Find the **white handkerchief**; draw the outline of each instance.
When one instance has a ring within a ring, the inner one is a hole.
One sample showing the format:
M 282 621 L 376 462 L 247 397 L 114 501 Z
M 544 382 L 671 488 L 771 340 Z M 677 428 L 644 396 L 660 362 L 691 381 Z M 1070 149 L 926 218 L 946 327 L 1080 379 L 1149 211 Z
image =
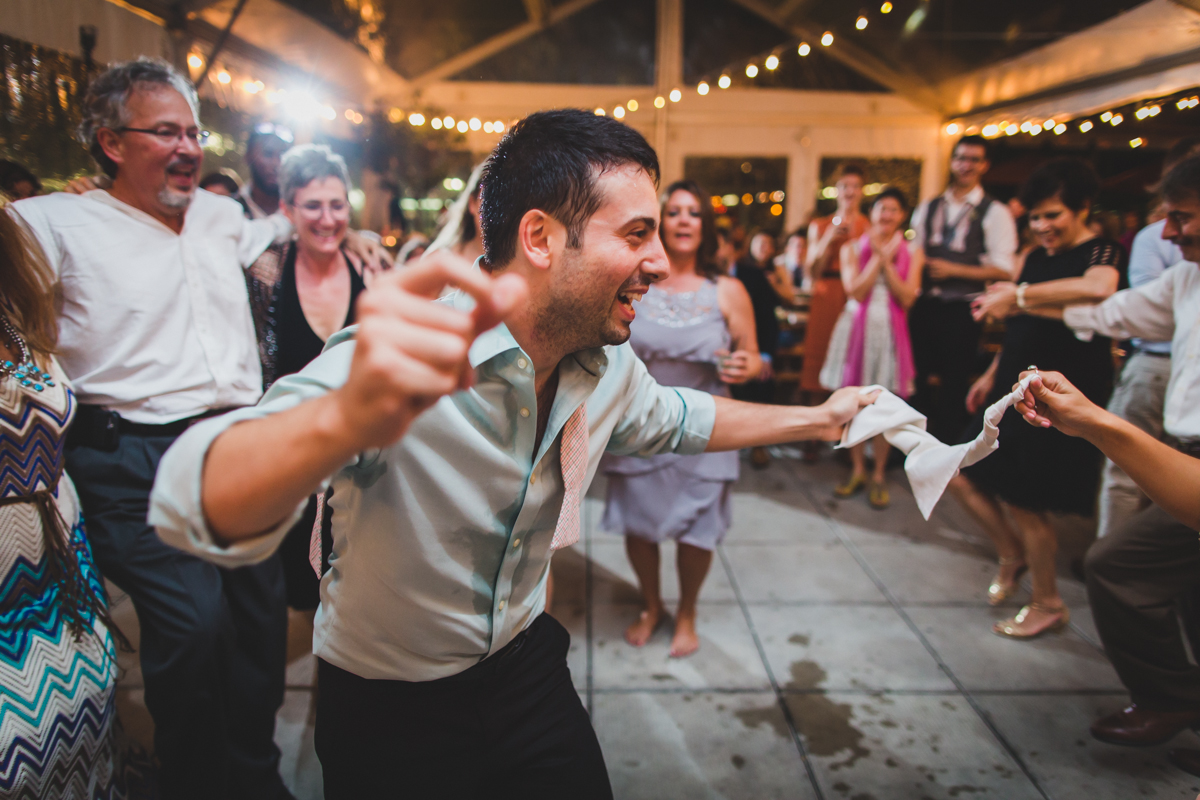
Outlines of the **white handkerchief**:
M 905 469 L 920 511 L 927 521 L 949 482 L 960 469 L 976 463 L 998 448 L 998 424 L 1006 409 L 1023 398 L 1031 376 L 1020 382 L 1016 389 L 985 410 L 983 431 L 972 442 L 947 446 L 926 431 L 926 418 L 897 396 L 879 385 L 862 388 L 863 393 L 882 390 L 874 404 L 861 409 L 846 428 L 838 447 L 851 447 L 882 434 L 890 444 L 906 454 Z

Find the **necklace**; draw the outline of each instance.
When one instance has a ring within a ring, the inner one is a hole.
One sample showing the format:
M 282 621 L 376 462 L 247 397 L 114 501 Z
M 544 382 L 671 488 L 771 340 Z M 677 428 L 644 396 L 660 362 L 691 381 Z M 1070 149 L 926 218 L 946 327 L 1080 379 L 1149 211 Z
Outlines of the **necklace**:
M 0 315 L 0 333 L 8 340 L 9 346 L 17 351 L 19 364 L 7 359 L 0 364 L 0 379 L 11 375 L 22 387 L 30 387 L 41 393 L 47 385 L 54 388 L 55 384 L 51 375 L 36 366 L 25 342 L 11 322 L 4 315 Z

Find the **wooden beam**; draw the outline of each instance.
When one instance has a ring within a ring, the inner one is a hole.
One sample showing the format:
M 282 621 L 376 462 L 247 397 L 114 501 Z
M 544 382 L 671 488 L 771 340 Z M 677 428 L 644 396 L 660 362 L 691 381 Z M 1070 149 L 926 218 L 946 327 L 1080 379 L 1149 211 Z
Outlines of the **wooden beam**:
M 807 4 L 809 0 L 787 0 L 777 9 L 776 13 L 781 20 L 790 20 L 794 14 Z
M 413 89 L 450 77 L 536 34 L 545 28 L 558 23 L 594 4 L 598 0 L 570 0 L 549 10 L 540 24 L 532 20 L 510 29 L 464 51 L 439 64 L 426 72 L 414 78 L 410 83 Z
M 523 0 L 529 22 L 531 22 L 542 26 L 549 12 L 546 0 Z
M 854 44 L 839 38 L 832 46 L 821 49 L 824 53 L 864 76 L 890 89 L 923 107 L 942 112 L 943 104 L 940 96 L 932 86 L 915 76 L 897 71 L 872 54 Z M 737 4 L 796 37 L 810 41 L 814 48 L 818 46 L 822 32 L 801 24 L 790 23 L 775 10 L 760 0 L 732 0 Z

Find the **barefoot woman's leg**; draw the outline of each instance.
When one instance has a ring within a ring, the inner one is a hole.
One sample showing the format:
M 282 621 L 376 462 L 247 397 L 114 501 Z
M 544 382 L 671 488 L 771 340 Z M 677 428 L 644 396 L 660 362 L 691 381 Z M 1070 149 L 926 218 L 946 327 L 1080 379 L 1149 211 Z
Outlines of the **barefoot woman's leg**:
M 675 632 L 672 641 L 670 655 L 674 657 L 683 657 L 693 653 L 699 648 L 699 641 L 696 629 L 696 605 L 700 589 L 712 563 L 713 551 L 680 542 L 677 547 L 677 563 L 680 585 L 680 600 L 676 618 Z
M 664 613 L 660 589 L 660 556 L 658 544 L 627 533 L 625 539 L 627 555 L 638 579 L 644 607 L 637 620 L 627 628 L 625 635 L 627 641 L 633 646 L 640 647 L 649 640 Z

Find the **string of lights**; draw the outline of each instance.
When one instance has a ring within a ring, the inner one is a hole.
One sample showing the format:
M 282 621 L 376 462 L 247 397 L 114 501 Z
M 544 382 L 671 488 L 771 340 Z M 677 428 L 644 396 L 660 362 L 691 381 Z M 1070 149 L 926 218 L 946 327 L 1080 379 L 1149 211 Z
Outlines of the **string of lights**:
M 1135 123 L 1158 117 L 1164 110 L 1173 108 L 1176 113 L 1186 112 L 1200 106 L 1200 96 L 1194 87 L 1175 94 L 1132 102 L 1090 115 L 1044 119 L 1002 119 L 980 125 L 964 126 L 958 122 L 949 122 L 944 129 L 946 134 L 952 136 L 960 134 L 978 134 L 988 138 L 1012 137 L 1022 134 L 1033 138 L 1048 132 L 1060 137 L 1072 129 L 1084 134 L 1104 129 L 1100 126 L 1118 127 L 1131 118 Z M 1128 141 L 1130 147 L 1135 149 L 1149 144 L 1145 135 L 1134 135 Z

